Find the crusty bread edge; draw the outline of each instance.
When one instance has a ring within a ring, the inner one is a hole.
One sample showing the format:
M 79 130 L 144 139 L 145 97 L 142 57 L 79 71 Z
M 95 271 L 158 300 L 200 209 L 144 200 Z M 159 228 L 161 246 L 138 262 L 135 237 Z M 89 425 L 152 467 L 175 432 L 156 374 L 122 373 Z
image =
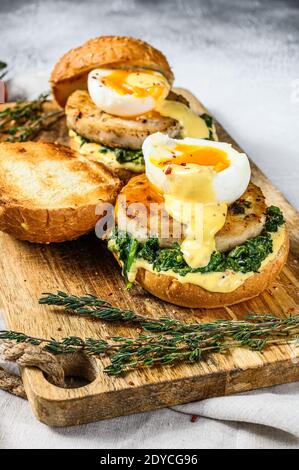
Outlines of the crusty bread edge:
M 285 229 L 285 239 L 275 258 L 268 262 L 264 268 L 259 272 L 254 274 L 250 277 L 239 287 L 235 291 L 226 293 L 211 292 L 191 283 L 181 283 L 178 279 L 164 274 L 154 273 L 143 268 L 139 268 L 136 275 L 136 282 L 142 287 L 150 293 L 160 299 L 179 306 L 193 308 L 202 308 L 209 309 L 222 307 L 236 304 L 252 298 L 258 295 L 266 289 L 271 286 L 286 262 L 289 250 L 289 238 L 287 229 Z M 116 254 L 115 258 L 119 261 Z
M 61 208 L 48 210 L 43 208 L 41 209 L 36 208 L 32 209 L 16 205 L 5 205 L 0 208 L 0 230 L 20 240 L 43 244 L 63 242 L 76 239 L 94 229 L 99 218 L 96 214 L 96 204 L 91 204 L 75 208 Z
M 79 47 L 72 49 L 61 57 L 55 66 L 51 74 L 50 82 L 53 95 L 56 101 L 60 106 L 64 107 L 68 97 L 71 93 L 77 89 L 86 89 L 87 85 L 87 75 L 91 70 L 102 67 L 115 68 L 141 68 L 158 71 L 163 74 L 172 86 L 174 78 L 173 73 L 166 58 L 161 52 L 142 40 L 130 37 L 122 36 L 101 36 L 89 40 Z
M 64 207 L 53 207 L 47 208 L 34 205 L 21 197 L 17 200 L 7 196 L 5 192 L 5 186 L 0 185 L 0 230 L 9 234 L 20 240 L 46 244 L 66 241 L 76 239 L 94 229 L 100 217 L 96 212 L 98 206 L 101 202 L 114 204 L 117 196 L 123 184 L 119 178 L 100 162 L 92 162 L 88 163 L 88 159 L 68 147 L 58 144 L 46 142 L 26 142 L 22 143 L 1 143 L 0 146 L 21 147 L 26 147 L 33 145 L 39 148 L 42 153 L 49 151 L 62 152 L 65 159 L 79 159 L 89 164 L 92 169 L 93 165 L 103 173 L 109 182 L 107 186 L 107 192 L 102 199 L 98 199 L 94 201 L 88 201 L 79 205 L 71 205 Z

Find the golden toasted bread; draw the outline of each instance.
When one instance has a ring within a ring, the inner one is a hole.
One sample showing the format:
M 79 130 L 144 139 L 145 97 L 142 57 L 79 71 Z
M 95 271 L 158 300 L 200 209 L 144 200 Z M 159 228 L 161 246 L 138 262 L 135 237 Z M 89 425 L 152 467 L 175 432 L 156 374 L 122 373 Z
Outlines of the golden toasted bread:
M 121 181 L 100 163 L 90 161 L 73 150 L 65 146 L 52 143 L 30 142 L 22 143 L 0 143 L 0 230 L 8 233 L 19 239 L 40 243 L 60 242 L 75 239 L 93 229 L 99 217 L 96 213 L 96 206 L 102 202 L 114 203 L 121 186 Z
M 57 102 L 60 106 L 64 107 L 68 97 L 72 93 L 78 89 L 86 89 L 87 80 L 87 76 L 90 71 L 97 68 L 125 68 L 134 69 L 139 68 L 153 70 L 160 72 L 166 77 L 170 84 L 172 84 L 174 77 L 166 58 L 162 53 L 145 42 L 131 37 L 111 36 L 100 36 L 86 42 L 81 46 L 71 50 L 62 57 L 55 66 L 52 72 L 50 81 L 53 94 Z

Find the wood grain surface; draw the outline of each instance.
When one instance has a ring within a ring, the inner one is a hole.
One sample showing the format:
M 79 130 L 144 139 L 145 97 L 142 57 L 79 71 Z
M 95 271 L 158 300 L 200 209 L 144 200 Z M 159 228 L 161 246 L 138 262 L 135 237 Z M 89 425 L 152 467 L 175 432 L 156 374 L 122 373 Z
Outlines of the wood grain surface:
M 171 305 L 154 298 L 137 286 L 127 291 L 116 262 L 103 243 L 93 233 L 73 242 L 48 245 L 36 245 L 16 240 L 5 234 L 0 234 L 1 253 L 0 264 L 1 286 L 1 308 L 8 328 L 32 335 L 60 338 L 71 335 L 85 337 L 124 335 L 136 335 L 135 331 L 128 326 L 107 324 L 97 321 L 68 315 L 53 307 L 38 305 L 37 300 L 43 292 L 54 292 L 59 289 L 74 294 L 93 293 L 119 306 L 157 317 L 167 315 L 187 322 L 208 321 L 219 319 L 243 319 L 249 312 L 272 313 L 278 316 L 294 314 L 298 306 L 299 290 L 299 247 L 298 240 L 299 214 L 252 162 L 253 181 L 262 187 L 268 203 L 281 207 L 287 220 L 290 234 L 291 247 L 288 262 L 274 285 L 258 297 L 232 307 L 212 310 L 186 309 Z M 181 364 L 134 371 L 121 378 L 110 377 L 102 372 L 106 360 L 91 358 L 78 361 L 74 355 L 67 371 L 67 375 L 84 377 L 88 384 L 77 388 L 60 388 L 48 382 L 41 371 L 29 367 L 22 371 L 25 388 L 32 408 L 37 418 L 50 426 L 67 426 L 179 404 L 214 396 L 218 396 L 299 380 L 299 367 L 296 360 L 296 351 L 288 346 L 274 346 L 261 353 L 238 349 L 226 355 L 213 354 L 207 360 L 191 365 Z M 66 123 L 62 120 L 52 131 L 43 133 L 40 139 L 67 143 Z M 237 145 L 221 126 L 217 125 L 219 139 Z M 201 105 L 188 91 L 180 90 L 191 102 L 198 111 Z

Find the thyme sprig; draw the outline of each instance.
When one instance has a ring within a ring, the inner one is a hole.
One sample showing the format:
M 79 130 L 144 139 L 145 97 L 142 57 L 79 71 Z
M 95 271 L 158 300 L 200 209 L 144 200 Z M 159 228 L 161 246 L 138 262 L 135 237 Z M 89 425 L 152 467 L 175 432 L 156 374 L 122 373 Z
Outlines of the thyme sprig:
M 160 365 L 172 364 L 180 361 L 191 363 L 206 359 L 210 353 L 224 353 L 237 347 L 245 347 L 251 350 L 261 352 L 267 346 L 278 344 L 297 344 L 299 328 L 299 315 L 280 319 L 268 314 L 265 320 L 259 315 L 252 315 L 248 321 L 224 320 L 202 324 L 185 325 L 191 331 L 184 331 L 183 324 L 177 323 L 178 329 L 172 328 L 159 334 L 141 334 L 136 338 L 120 336 L 112 337 L 109 342 L 102 338 L 83 338 L 70 336 L 61 340 L 39 338 L 12 331 L 0 331 L 0 340 L 7 340 L 36 345 L 43 345 L 43 350 L 55 355 L 79 352 L 88 355 L 109 357 L 110 363 L 103 371 L 110 375 L 117 376 L 132 370 Z
M 0 340 L 10 340 L 38 345 L 44 344 L 44 349 L 53 354 L 64 354 L 78 352 L 89 355 L 109 357 L 110 362 L 104 370 L 107 374 L 116 376 L 128 371 L 141 368 L 175 363 L 179 361 L 188 362 L 194 362 L 206 359 L 210 353 L 224 353 L 237 347 L 244 347 L 254 351 L 262 351 L 267 346 L 277 344 L 297 344 L 299 329 L 299 315 L 278 318 L 273 315 L 252 315 L 243 320 L 218 320 L 206 323 L 193 323 L 187 324 L 171 318 L 165 318 L 155 319 L 113 306 L 107 301 L 90 294 L 80 296 L 70 295 L 58 290 L 58 294 L 46 293 L 40 300 L 40 304 L 60 306 L 68 312 L 109 322 L 130 322 L 144 331 L 136 337 L 116 336 L 107 340 L 103 338 L 90 338 L 68 337 L 61 340 L 35 338 L 19 333 L 4 331 L 0 332 Z
M 285 334 L 285 328 L 288 331 L 299 327 L 299 316 L 292 316 L 284 318 L 276 317 L 270 314 L 264 315 L 255 314 L 247 316 L 245 320 L 217 320 L 213 322 L 205 323 L 194 323 L 188 324 L 169 317 L 162 317 L 158 319 L 138 314 L 133 311 L 115 307 L 109 302 L 91 294 L 79 296 L 68 294 L 62 291 L 58 291 L 57 294 L 49 293 L 44 293 L 39 300 L 40 304 L 63 307 L 67 313 L 73 313 L 82 316 L 98 319 L 109 322 L 120 321 L 139 323 L 142 328 L 147 331 L 153 333 L 170 333 L 174 332 L 181 333 L 200 332 L 204 335 L 216 333 L 225 335 L 228 331 L 232 334 L 236 333 L 239 341 L 241 332 L 245 337 L 247 333 L 265 334 L 271 334 L 274 332 Z
M 67 312 L 76 314 L 82 316 L 92 317 L 106 321 L 120 321 L 141 322 L 146 318 L 130 310 L 127 310 L 112 306 L 112 304 L 106 300 L 101 299 L 91 294 L 87 294 L 79 297 L 80 296 L 71 295 L 58 290 L 57 294 L 49 293 L 44 293 L 42 297 L 39 299 L 39 303 L 42 304 L 60 306 L 64 307 Z
M 7 64 L 5 62 L 1 61 L 0 62 L 0 80 L 2 80 L 5 76 L 7 73 Z
M 4 108 L 0 113 L 0 139 L 10 142 L 22 142 L 34 139 L 41 131 L 49 128 L 59 119 L 65 114 L 62 110 L 55 110 L 46 112 L 44 109 L 44 104 L 49 101 L 49 94 L 41 94 L 36 100 L 30 101 L 18 100 L 15 105 Z

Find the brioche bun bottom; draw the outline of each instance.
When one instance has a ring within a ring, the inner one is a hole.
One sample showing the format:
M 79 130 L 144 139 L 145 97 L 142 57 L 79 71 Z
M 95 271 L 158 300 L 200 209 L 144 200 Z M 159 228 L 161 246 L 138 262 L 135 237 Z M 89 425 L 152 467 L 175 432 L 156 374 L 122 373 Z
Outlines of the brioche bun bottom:
M 227 293 L 211 292 L 204 289 L 197 285 L 189 283 L 182 283 L 174 277 L 158 273 L 154 273 L 143 268 L 139 268 L 136 275 L 136 282 L 142 287 L 150 293 L 160 299 L 179 306 L 193 308 L 203 308 L 210 309 L 233 305 L 255 297 L 272 285 L 275 279 L 282 269 L 287 259 L 289 248 L 289 239 L 287 229 L 285 229 L 285 239 L 276 256 L 263 267 L 260 272 L 255 273 L 244 281 L 244 283 L 235 290 Z

